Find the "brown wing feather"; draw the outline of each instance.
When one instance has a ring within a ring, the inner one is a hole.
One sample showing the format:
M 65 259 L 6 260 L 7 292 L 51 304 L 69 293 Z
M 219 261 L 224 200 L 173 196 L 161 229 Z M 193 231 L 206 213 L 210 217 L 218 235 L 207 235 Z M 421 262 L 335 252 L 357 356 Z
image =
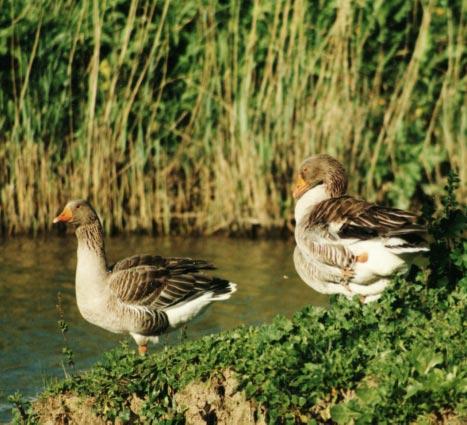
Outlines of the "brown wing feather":
M 165 268 L 173 271 L 178 270 L 182 272 L 202 270 L 215 269 L 213 265 L 203 260 L 194 260 L 190 258 L 170 257 L 154 256 L 145 254 L 143 255 L 136 255 L 124 259 L 111 266 L 110 270 L 114 272 L 129 269 L 134 267 L 146 265 L 147 266 L 153 266 Z
M 324 265 L 335 266 L 341 269 L 349 268 L 355 261 L 355 255 L 343 245 L 336 241 L 334 235 L 330 234 L 328 230 L 321 227 L 309 228 L 307 223 L 302 222 L 297 225 L 297 231 L 295 235 L 296 241 L 300 249 L 309 259 L 313 259 Z M 329 241 L 323 243 L 324 238 Z
M 207 269 L 214 269 L 213 265 L 203 260 L 194 260 L 190 258 L 165 257 L 146 255 L 137 255 L 125 259 L 110 267 L 109 287 L 117 300 L 122 303 L 124 310 L 137 326 L 137 333 L 144 335 L 159 335 L 169 327 L 169 321 L 165 309 L 176 304 L 185 302 L 189 299 L 198 297 L 208 290 L 220 295 L 232 291 L 230 283 L 226 280 L 204 275 L 199 271 Z
M 191 271 L 193 267 L 189 264 L 184 267 L 166 267 L 145 265 L 114 271 L 109 280 L 109 287 L 116 297 L 122 302 L 136 306 L 143 306 L 153 310 L 162 309 L 181 302 L 189 298 L 196 297 L 207 291 L 213 291 L 219 294 L 229 290 L 229 281 Z
M 340 224 L 339 229 L 337 233 L 339 237 L 344 238 L 357 237 L 363 239 L 380 236 L 385 237 L 395 236 L 404 237 L 411 235 L 423 235 L 426 231 L 424 227 L 416 223 L 418 217 L 412 213 L 397 209 L 384 207 L 348 196 L 328 199 L 318 204 L 310 213 L 307 227 L 320 226 L 329 226 Z

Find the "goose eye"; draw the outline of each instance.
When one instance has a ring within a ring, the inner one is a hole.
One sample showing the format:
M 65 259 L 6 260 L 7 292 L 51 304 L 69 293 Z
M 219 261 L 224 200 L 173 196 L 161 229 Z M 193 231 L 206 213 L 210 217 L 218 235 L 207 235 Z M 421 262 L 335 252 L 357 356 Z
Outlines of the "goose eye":
M 79 205 L 75 208 L 79 209 L 81 205 Z

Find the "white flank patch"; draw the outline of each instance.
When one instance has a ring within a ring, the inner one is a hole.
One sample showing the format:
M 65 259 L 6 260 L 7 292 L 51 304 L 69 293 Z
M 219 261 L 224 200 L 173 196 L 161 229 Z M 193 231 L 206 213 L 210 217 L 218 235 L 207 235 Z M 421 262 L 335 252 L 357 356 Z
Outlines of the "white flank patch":
M 350 290 L 355 294 L 362 295 L 376 295 L 382 293 L 387 286 L 389 285 L 390 281 L 389 279 L 383 279 L 378 280 L 373 283 L 366 285 L 362 285 L 351 283 L 349 285 Z
M 191 320 L 202 312 L 211 302 L 216 301 L 226 300 L 231 297 L 231 294 L 236 291 L 236 284 L 230 283 L 231 292 L 224 294 L 216 294 L 212 291 L 209 291 L 195 298 L 186 300 L 185 302 L 177 304 L 164 310 L 167 315 L 170 326 L 174 328 L 178 327 Z
M 371 240 L 361 241 L 350 244 L 347 247 L 353 254 L 358 255 L 364 253 L 368 253 L 368 260 L 365 262 L 359 262 L 355 263 L 355 275 L 351 281 L 358 284 L 366 284 L 374 282 L 376 277 L 390 276 L 406 267 L 406 262 L 392 251 L 392 249 L 386 247 L 382 239 L 372 239 Z

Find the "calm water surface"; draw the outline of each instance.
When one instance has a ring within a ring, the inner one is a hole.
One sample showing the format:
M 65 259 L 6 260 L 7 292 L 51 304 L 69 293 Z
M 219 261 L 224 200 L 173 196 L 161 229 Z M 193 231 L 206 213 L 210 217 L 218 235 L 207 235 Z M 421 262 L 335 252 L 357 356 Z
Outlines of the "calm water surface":
M 0 422 L 8 421 L 10 408 L 7 402 L 7 396 L 17 391 L 31 398 L 43 389 L 47 382 L 56 377 L 63 377 L 61 350 L 63 346 L 63 340 L 57 325 L 57 293 L 61 293 L 63 312 L 69 325 L 68 342 L 74 353 L 77 369 L 85 369 L 100 359 L 103 352 L 116 346 L 127 337 L 106 332 L 84 321 L 77 310 L 74 292 L 74 277 L 76 262 L 76 241 L 74 235 L 47 239 L 34 239 L 18 238 L 0 241 Z M 207 311 L 188 326 L 187 332 L 190 339 L 232 328 L 241 324 L 257 324 L 270 321 L 274 315 L 280 313 L 289 317 L 298 309 L 308 304 L 324 305 L 328 298 L 313 291 L 300 281 L 294 270 L 292 258 L 293 242 L 276 240 L 262 241 L 219 238 L 155 238 L 143 236 L 109 238 L 106 243 L 110 262 L 138 253 L 150 253 L 168 256 L 186 256 L 209 260 L 219 268 L 214 273 L 238 283 L 238 290 L 230 300 L 213 304 Z M 164 344 L 176 344 L 180 334 L 176 331 L 163 339 Z

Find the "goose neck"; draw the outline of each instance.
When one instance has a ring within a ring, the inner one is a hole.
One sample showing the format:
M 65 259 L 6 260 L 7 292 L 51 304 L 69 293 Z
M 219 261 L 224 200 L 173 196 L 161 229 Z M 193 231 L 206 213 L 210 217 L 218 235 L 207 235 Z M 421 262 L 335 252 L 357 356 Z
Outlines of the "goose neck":
M 78 242 L 78 263 L 84 261 L 89 262 L 90 258 L 93 258 L 93 262 L 101 268 L 106 269 L 107 267 L 107 263 L 105 251 L 104 236 L 102 226 L 98 221 L 94 223 L 80 226 L 76 229 L 76 234 Z
M 325 185 L 321 184 L 307 191 L 304 195 L 300 197 L 296 203 L 294 212 L 296 224 L 297 226 L 305 216 L 319 203 L 331 197 Z

